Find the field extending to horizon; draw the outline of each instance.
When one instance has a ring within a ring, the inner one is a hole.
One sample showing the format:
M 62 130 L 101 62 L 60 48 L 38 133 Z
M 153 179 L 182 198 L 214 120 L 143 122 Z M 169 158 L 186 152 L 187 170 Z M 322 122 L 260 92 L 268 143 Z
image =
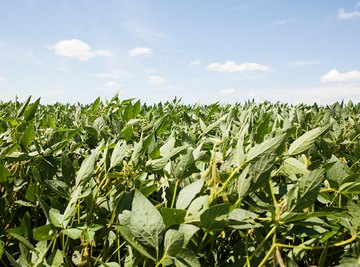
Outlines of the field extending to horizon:
M 247 102 L 239 104 L 184 105 L 177 99 L 152 105 L 142 104 L 135 99 L 121 100 L 116 94 L 112 99 L 103 101 L 98 98 L 91 104 L 63 104 L 41 105 L 40 99 L 32 101 L 30 96 L 25 102 L 0 102 L 0 266 L 229 266 L 360 266 L 360 103 L 336 103 L 324 106 L 317 105 Z

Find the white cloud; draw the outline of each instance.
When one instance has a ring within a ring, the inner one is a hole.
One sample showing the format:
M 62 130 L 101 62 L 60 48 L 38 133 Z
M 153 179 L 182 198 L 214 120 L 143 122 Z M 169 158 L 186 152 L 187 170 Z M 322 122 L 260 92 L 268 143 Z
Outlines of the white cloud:
M 147 47 L 136 47 L 130 50 L 128 50 L 129 55 L 132 56 L 150 55 L 152 55 L 152 49 Z
M 338 10 L 338 19 L 343 20 L 347 20 L 355 18 L 360 18 L 360 11 L 356 10 L 351 11 L 347 12 L 342 8 Z M 358 8 L 358 4 L 357 7 Z M 360 2 L 358 3 L 359 4 Z
M 221 89 L 218 91 L 222 94 L 227 94 L 225 95 L 229 94 L 233 94 L 237 92 L 237 90 L 233 88 L 224 88 L 226 89 Z
M 337 70 L 335 69 L 333 69 L 321 77 L 320 81 L 323 83 L 336 82 L 343 82 L 355 80 L 360 80 L 360 71 L 357 71 L 355 70 L 343 73 L 341 73 Z
M 114 69 L 108 72 L 104 72 L 95 74 L 93 75 L 100 78 L 105 78 L 116 79 L 130 76 L 132 74 L 129 72 L 124 70 L 118 69 Z
M 297 21 L 294 19 L 282 19 L 284 20 L 280 20 L 274 21 L 270 24 L 272 25 L 283 25 L 291 23 Z
M 111 52 L 107 50 L 92 50 L 92 49 L 88 44 L 81 41 L 81 40 L 76 39 L 72 39 L 70 40 L 64 40 L 57 42 L 54 46 L 50 47 L 50 49 L 55 51 L 55 54 L 61 56 L 70 58 L 74 58 L 78 59 L 82 61 L 87 61 L 92 58 L 96 56 L 110 56 Z
M 127 31 L 136 36 L 146 41 L 151 43 L 155 43 L 159 41 L 166 42 L 173 42 L 174 40 L 166 34 L 162 32 L 157 31 L 150 28 L 149 25 L 144 26 L 140 23 L 135 21 L 129 20 L 127 21 L 123 21 L 121 24 Z
M 272 71 L 272 68 L 268 66 L 259 64 L 257 63 L 247 62 L 239 64 L 237 64 L 233 61 L 227 61 L 227 62 L 223 64 L 219 63 L 212 63 L 207 66 L 206 70 L 210 71 L 221 72 L 229 72 L 231 73 L 236 72 L 240 72 L 240 73 L 244 72 L 257 71 L 264 72 L 268 72 Z
M 148 83 L 152 85 L 159 86 L 159 85 L 163 85 L 166 81 L 165 79 L 159 76 L 153 75 L 154 76 L 150 76 L 148 80 Z
M 287 64 L 293 67 L 301 67 L 314 65 L 318 65 L 323 63 L 325 62 L 319 61 L 308 61 L 304 60 L 306 61 L 296 61 L 290 62 Z
M 7 80 L 5 77 L 1 77 L 0 75 L 0 82 L 3 82 Z
M 189 63 L 190 66 L 199 65 L 201 64 L 201 61 L 197 59 L 198 60 L 194 60 Z
M 120 89 L 121 85 L 118 83 L 114 81 L 110 81 L 108 82 L 107 82 L 105 86 L 108 88 L 115 89 Z

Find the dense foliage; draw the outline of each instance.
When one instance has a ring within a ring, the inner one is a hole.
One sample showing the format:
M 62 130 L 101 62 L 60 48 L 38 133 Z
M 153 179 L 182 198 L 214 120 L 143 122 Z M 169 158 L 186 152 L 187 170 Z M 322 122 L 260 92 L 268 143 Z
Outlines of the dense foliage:
M 330 106 L 273 104 L 248 102 L 234 105 L 184 105 L 177 100 L 148 106 L 134 100 L 122 101 L 116 96 L 102 103 L 99 98 L 91 105 L 74 105 L 66 104 L 40 105 L 40 101 L 31 102 L 0 102 L 0 266 L 168 266 L 360 266 L 360 199 L 360 104 L 336 103 Z

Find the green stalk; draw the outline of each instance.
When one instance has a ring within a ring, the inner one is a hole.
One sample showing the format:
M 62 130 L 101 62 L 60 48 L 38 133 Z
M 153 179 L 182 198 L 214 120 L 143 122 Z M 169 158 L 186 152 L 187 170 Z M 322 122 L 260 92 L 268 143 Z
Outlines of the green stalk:
M 175 185 L 174 191 L 171 204 L 171 208 L 173 208 L 175 203 L 176 193 L 177 195 L 177 190 L 179 182 L 179 181 L 177 178 Z
M 252 259 L 260 249 L 261 248 L 262 248 L 266 241 L 276 232 L 277 228 L 276 224 L 275 226 L 273 226 L 271 230 L 270 230 L 266 236 L 256 248 L 253 252 L 249 258 L 249 261 L 253 260 Z M 244 266 L 246 266 L 245 264 Z

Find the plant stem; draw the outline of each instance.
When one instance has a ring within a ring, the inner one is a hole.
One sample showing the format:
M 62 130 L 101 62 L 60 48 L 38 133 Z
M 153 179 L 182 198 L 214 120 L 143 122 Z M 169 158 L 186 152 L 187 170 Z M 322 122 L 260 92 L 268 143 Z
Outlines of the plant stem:
M 171 204 L 171 208 L 173 208 L 175 203 L 176 193 L 177 195 L 177 190 L 179 182 L 179 181 L 177 178 L 175 185 L 174 191 Z
M 249 258 L 249 261 L 251 261 L 251 260 L 256 254 L 259 250 L 271 236 L 272 235 L 276 232 L 277 228 L 276 224 L 275 226 L 273 226 L 271 230 L 270 230 L 266 236 L 256 248 L 253 252 Z

